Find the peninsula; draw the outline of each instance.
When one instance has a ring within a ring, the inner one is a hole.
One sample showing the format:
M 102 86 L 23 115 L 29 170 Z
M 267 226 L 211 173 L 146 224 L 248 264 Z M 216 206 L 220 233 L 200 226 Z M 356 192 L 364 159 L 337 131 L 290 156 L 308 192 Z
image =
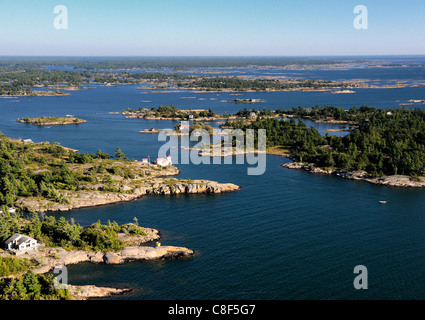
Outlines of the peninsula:
M 5 182 L 0 190 L 0 205 L 16 206 L 24 211 L 36 212 L 57 211 L 65 211 L 78 208 L 91 207 L 133 200 L 146 195 L 183 194 L 219 193 L 239 190 L 239 187 L 231 183 L 222 183 L 206 180 L 177 179 L 170 177 L 179 174 L 179 170 L 171 165 L 163 166 L 134 160 L 130 161 L 120 149 L 116 149 L 114 157 L 100 151 L 95 154 L 79 153 L 55 143 L 26 143 L 21 140 L 12 139 L 5 136 L 0 136 L 0 160 L 5 165 L 1 168 L 15 168 L 12 170 L 0 171 Z M 6 187 L 13 181 L 13 188 Z
M 334 174 L 341 177 L 366 181 L 375 184 L 404 187 L 425 187 L 425 143 L 422 135 L 425 130 L 425 111 L 418 109 L 411 110 L 406 108 L 392 109 L 378 109 L 366 106 L 358 108 L 353 107 L 348 110 L 327 106 L 321 108 L 317 106 L 312 108 L 296 108 L 284 111 L 290 120 L 258 117 L 257 120 L 249 122 L 235 121 L 226 124 L 233 129 L 267 129 L 267 148 L 276 147 L 289 150 L 291 159 L 296 163 L 283 165 L 292 169 L 302 169 L 313 173 Z M 340 123 L 350 124 L 352 127 L 346 136 L 340 137 L 327 134 L 323 137 L 314 127 L 308 128 L 301 119 L 309 119 L 317 122 Z M 298 123 L 294 118 L 299 117 Z
M 79 287 L 67 284 L 62 288 L 54 287 L 52 276 L 43 275 L 59 266 L 67 266 L 83 262 L 87 262 L 99 264 L 120 264 L 132 261 L 145 261 L 175 259 L 194 256 L 195 251 L 183 247 L 163 246 L 158 243 L 154 246 L 148 244 L 160 239 L 158 230 L 138 226 L 138 218 L 134 218 L 135 223 L 130 223 L 122 225 L 110 221 L 105 225 L 97 222 L 85 227 L 66 221 L 63 217 L 57 220 L 53 217 L 44 216 L 41 220 L 37 214 L 33 214 L 31 218 L 26 215 L 15 213 L 11 214 L 6 210 L 0 214 L 0 222 L 2 226 L 2 232 L 0 236 L 0 242 L 5 243 L 10 237 L 23 236 L 33 240 L 35 244 L 31 249 L 13 249 L 5 251 L 0 250 L 0 296 L 10 299 L 39 300 L 84 299 L 124 294 L 132 291 L 131 288 L 120 289 L 91 286 Z M 12 293 L 7 289 L 10 284 L 15 284 L 15 289 Z M 17 282 L 24 282 L 20 285 L 16 285 Z

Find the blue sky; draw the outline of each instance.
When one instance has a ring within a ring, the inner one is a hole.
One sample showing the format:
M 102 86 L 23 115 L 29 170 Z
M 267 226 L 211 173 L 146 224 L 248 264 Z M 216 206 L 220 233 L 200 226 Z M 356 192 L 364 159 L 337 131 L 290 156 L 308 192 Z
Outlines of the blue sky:
M 132 0 L 109 1 L 87 0 L 0 0 L 0 55 L 109 56 L 286 56 L 412 54 L 425 54 L 425 0 L 398 1 L 392 0 L 339 1 L 285 0 Z M 368 30 L 356 30 L 352 24 L 356 16 L 353 11 L 356 5 L 365 5 L 368 10 Z M 52 24 L 56 16 L 52 11 L 59 4 L 68 8 L 68 30 L 56 30 Z

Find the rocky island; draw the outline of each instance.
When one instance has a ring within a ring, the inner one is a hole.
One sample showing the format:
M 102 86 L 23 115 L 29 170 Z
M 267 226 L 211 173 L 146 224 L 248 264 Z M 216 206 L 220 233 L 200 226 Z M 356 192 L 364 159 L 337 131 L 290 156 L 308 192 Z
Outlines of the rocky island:
M 260 99 L 233 99 L 235 100 L 230 100 L 226 102 L 233 103 L 262 103 L 267 101 Z
M 70 94 L 58 90 L 54 91 L 47 90 L 45 91 L 37 90 L 21 90 L 19 91 L 15 91 L 7 93 L 0 94 L 0 97 L 4 98 L 11 97 L 47 97 L 66 96 Z M 1 90 L 1 85 L 0 88 Z
M 71 116 L 59 117 L 48 116 L 46 117 L 39 117 L 33 118 L 23 117 L 22 119 L 18 119 L 17 122 L 22 123 L 33 124 L 39 126 L 45 126 L 62 125 L 66 125 L 79 124 L 87 122 L 86 120 L 79 119 L 75 117 Z
M 139 131 L 139 133 L 157 133 L 161 132 L 161 129 L 149 128 L 151 129 L 147 129 Z
M 231 118 L 237 118 L 227 115 L 219 115 L 214 113 L 211 109 L 207 110 L 202 109 L 192 110 L 191 109 L 187 110 L 178 109 L 173 105 L 169 106 L 160 106 L 157 108 L 145 109 L 147 108 L 140 108 L 136 110 L 129 108 L 121 112 L 125 118 L 136 118 L 150 120 L 176 120 L 180 121 L 184 120 L 199 121 L 208 121 L 221 120 Z

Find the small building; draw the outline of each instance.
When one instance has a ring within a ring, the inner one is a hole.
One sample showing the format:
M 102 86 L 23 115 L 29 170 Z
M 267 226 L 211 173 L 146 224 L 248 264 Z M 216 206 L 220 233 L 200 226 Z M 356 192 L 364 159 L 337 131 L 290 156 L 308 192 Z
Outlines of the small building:
M 11 237 L 5 241 L 5 250 L 20 251 L 24 251 L 37 248 L 39 245 L 36 240 L 28 236 L 23 235 L 19 234 L 16 234 Z
M 188 132 L 190 131 L 190 127 L 192 127 L 188 124 L 181 124 L 180 127 L 179 126 L 181 132 Z
M 257 118 L 257 114 L 255 112 L 251 112 L 248 117 L 249 120 L 256 120 Z
M 11 214 L 12 214 L 16 213 L 16 209 L 14 208 L 8 208 L 8 212 Z M 0 214 L 1 214 L 5 213 L 1 210 L 0 209 Z
M 142 161 L 142 163 L 148 164 L 149 163 L 149 159 L 147 158 L 143 158 Z
M 24 139 L 23 142 L 26 143 L 33 143 L 32 139 Z
M 158 165 L 164 167 L 169 166 L 167 165 L 172 165 L 172 162 L 171 157 L 169 154 L 166 159 L 162 158 L 157 158 L 156 162 L 157 164 Z

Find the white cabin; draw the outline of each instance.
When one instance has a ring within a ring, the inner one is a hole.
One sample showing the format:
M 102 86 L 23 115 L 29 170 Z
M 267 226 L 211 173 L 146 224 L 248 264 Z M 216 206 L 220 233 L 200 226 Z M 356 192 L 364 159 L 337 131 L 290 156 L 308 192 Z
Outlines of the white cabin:
M 5 250 L 20 251 L 25 251 L 29 249 L 34 249 L 38 247 L 38 245 L 37 240 L 34 239 L 28 236 L 23 235 L 19 234 L 16 234 L 11 237 L 5 241 Z

